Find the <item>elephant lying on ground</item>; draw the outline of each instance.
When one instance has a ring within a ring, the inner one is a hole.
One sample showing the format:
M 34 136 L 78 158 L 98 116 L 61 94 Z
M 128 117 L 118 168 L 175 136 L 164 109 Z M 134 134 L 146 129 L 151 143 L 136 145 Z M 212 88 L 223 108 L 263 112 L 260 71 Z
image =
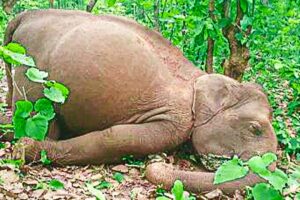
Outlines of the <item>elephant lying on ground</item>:
M 49 78 L 63 83 L 69 87 L 71 92 L 67 103 L 56 108 L 57 118 L 51 125 L 48 136 L 52 140 L 42 141 L 34 141 L 28 138 L 22 139 L 26 144 L 26 159 L 30 161 L 37 159 L 41 150 L 45 148 L 51 160 L 60 165 L 80 165 L 119 162 L 125 154 L 140 157 L 159 152 L 171 150 L 190 139 L 197 153 L 204 156 L 210 154 L 228 157 L 236 155 L 246 160 L 253 155 L 276 151 L 277 142 L 271 124 L 271 111 L 265 94 L 254 84 L 238 82 L 222 75 L 204 73 L 187 60 L 178 49 L 173 46 L 159 34 L 144 27 L 131 20 L 122 17 L 108 16 L 94 16 L 87 13 L 76 11 L 45 10 L 43 11 L 31 11 L 20 14 L 10 22 L 6 34 L 5 43 L 17 42 L 26 47 L 29 55 L 33 56 L 39 69 L 49 72 Z M 227 192 L 253 184 L 260 180 L 256 175 L 249 175 L 245 178 L 225 184 L 213 185 L 214 172 L 191 172 L 176 170 L 167 164 L 153 163 L 146 168 L 146 177 L 155 184 L 163 183 L 168 189 L 176 179 L 182 180 L 188 190 L 196 192 L 220 188 Z M 24 75 L 24 68 L 16 68 L 13 79 L 18 87 L 24 87 L 28 99 L 34 101 L 42 96 L 42 88 L 37 84 L 28 81 Z M 12 78 L 8 76 L 9 88 L 8 103 L 12 104 L 23 97 L 12 86 Z M 7 66 L 8 75 L 11 67 Z

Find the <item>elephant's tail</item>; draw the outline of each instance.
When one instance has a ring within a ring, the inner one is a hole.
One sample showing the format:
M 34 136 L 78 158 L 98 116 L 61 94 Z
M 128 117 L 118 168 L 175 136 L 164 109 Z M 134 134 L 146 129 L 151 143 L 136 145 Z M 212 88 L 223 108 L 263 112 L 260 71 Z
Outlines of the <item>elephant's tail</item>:
M 176 180 L 181 180 L 183 183 L 186 190 L 196 193 L 200 193 L 211 191 L 217 188 L 228 194 L 232 194 L 238 189 L 243 189 L 247 186 L 252 186 L 259 182 L 264 182 L 264 180 L 256 175 L 251 173 L 245 177 L 237 180 L 216 185 L 213 184 L 214 177 L 215 173 L 209 172 L 186 171 L 174 169 L 173 167 L 168 164 L 162 163 L 154 163 L 147 166 L 146 173 L 146 178 L 151 182 L 155 184 L 162 184 L 164 189 L 170 189 Z
M 17 17 L 10 21 L 6 29 L 3 46 L 4 45 L 6 45 L 13 41 L 13 34 L 20 24 L 23 17 L 26 13 L 27 12 L 24 12 L 20 14 Z M 6 63 L 5 66 L 6 75 L 7 79 L 8 89 L 8 93 L 6 98 L 6 102 L 10 108 L 12 104 L 13 85 L 12 69 L 11 64 Z

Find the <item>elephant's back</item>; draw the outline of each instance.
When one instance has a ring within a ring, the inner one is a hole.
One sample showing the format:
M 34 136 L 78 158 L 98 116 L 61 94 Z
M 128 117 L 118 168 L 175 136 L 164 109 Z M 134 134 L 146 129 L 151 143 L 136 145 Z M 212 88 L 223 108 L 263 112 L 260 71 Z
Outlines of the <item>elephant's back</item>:
M 169 86 L 174 82 L 178 83 L 166 64 L 160 58 L 150 41 L 142 37 L 129 26 L 125 26 L 108 17 L 90 17 L 83 14 L 82 16 L 70 17 L 56 17 L 52 15 L 40 17 L 32 17 L 21 24 L 14 35 L 14 39 L 22 44 L 28 49 L 28 53 L 35 58 L 38 68 L 49 72 L 49 78 L 63 83 L 68 86 L 71 92 L 67 103 L 60 107 L 59 111 L 66 126 L 70 131 L 78 134 L 106 128 L 114 124 L 124 122 L 133 116 L 168 104 L 169 98 Z M 27 96 L 34 100 L 42 94 L 34 83 L 30 83 L 23 78 L 22 70 L 17 70 L 16 77 L 20 84 L 24 85 L 27 92 Z

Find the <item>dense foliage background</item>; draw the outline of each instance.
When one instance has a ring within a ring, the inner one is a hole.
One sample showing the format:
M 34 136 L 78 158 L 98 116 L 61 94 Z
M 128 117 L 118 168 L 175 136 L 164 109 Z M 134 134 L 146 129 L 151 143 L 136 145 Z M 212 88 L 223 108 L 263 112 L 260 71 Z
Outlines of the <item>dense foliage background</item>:
M 300 0 L 264 0 L 260 1 L 250 0 L 239 0 L 231 2 L 231 6 L 228 10 L 229 16 L 224 11 L 224 5 L 228 0 L 133 0 L 97 0 L 91 12 L 95 14 L 115 14 L 129 17 L 159 32 L 182 50 L 187 58 L 193 62 L 196 66 L 207 71 L 209 67 L 208 59 L 212 60 L 213 71 L 217 73 L 223 73 L 234 52 L 230 49 L 230 38 L 226 37 L 226 29 L 232 25 L 235 29 L 235 35 L 231 40 L 236 40 L 241 47 L 249 51 L 249 56 L 244 58 L 249 64 L 241 67 L 246 68 L 242 81 L 252 81 L 261 84 L 268 95 L 273 111 L 273 125 L 283 153 L 282 163 L 287 162 L 291 158 L 300 161 Z M 8 13 L 0 8 L 0 43 L 2 43 L 5 29 L 9 20 L 22 11 L 33 9 L 46 9 L 50 7 L 64 9 L 71 9 L 86 10 L 86 6 L 92 2 L 87 0 L 18 0 Z M 238 9 L 242 10 L 241 19 L 237 22 Z M 208 49 L 210 41 L 213 41 L 213 50 Z M 3 77 L 4 72 L 0 70 L 0 78 Z

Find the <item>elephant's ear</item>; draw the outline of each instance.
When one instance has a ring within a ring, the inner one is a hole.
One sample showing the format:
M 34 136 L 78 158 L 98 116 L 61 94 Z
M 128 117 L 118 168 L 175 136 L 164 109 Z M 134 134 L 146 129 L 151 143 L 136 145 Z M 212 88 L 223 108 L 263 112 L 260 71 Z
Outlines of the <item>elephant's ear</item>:
M 237 104 L 244 99 L 245 95 L 246 96 L 243 85 L 232 79 L 222 75 L 213 74 L 209 75 L 205 75 L 200 77 L 196 80 L 195 87 L 195 94 L 194 107 L 193 107 L 195 114 L 195 126 L 200 126 L 208 121 L 212 118 L 218 113 L 224 110 Z

